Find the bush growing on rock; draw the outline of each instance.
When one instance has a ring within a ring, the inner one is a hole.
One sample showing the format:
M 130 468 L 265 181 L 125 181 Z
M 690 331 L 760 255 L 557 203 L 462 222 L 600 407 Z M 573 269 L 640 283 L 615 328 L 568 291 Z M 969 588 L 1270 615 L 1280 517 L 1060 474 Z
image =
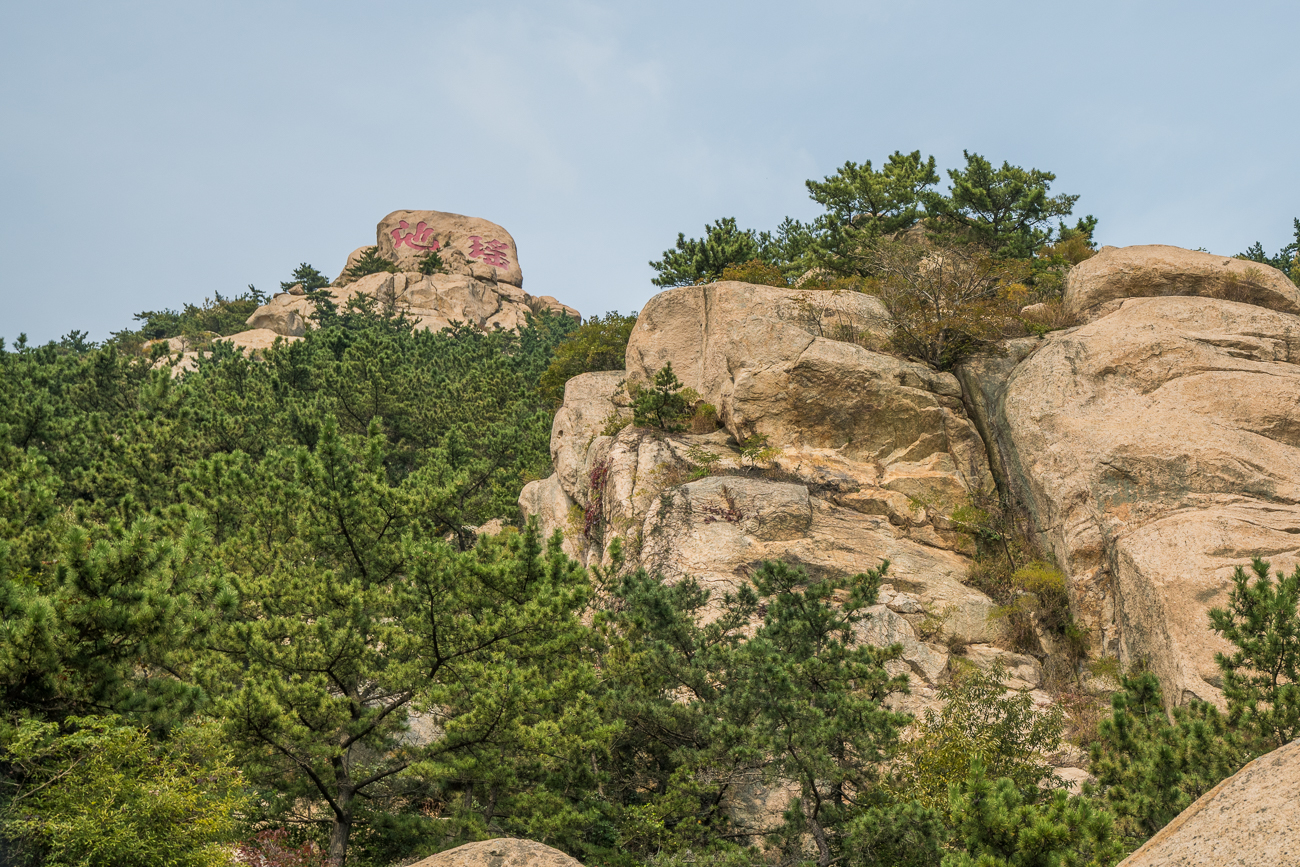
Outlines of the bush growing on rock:
M 364 249 L 361 255 L 344 271 L 344 277 L 347 283 L 375 273 L 395 273 L 397 269 L 397 264 L 380 254 L 378 246 L 372 246 Z M 421 261 L 421 272 L 426 273 L 423 268 L 427 258 Z M 442 264 L 439 259 L 437 265 Z
M 876 240 L 862 253 L 874 278 L 870 291 L 881 299 L 890 315 L 891 343 L 898 352 L 945 371 L 967 357 L 992 345 L 1015 319 L 1029 270 L 1023 263 L 996 259 L 979 248 L 936 247 L 891 240 Z
M 683 386 L 673 371 L 670 361 L 656 373 L 652 386 L 637 388 L 633 397 L 633 425 L 648 427 L 671 433 L 684 431 L 687 426 L 684 420 L 691 415 L 690 407 L 683 393 Z

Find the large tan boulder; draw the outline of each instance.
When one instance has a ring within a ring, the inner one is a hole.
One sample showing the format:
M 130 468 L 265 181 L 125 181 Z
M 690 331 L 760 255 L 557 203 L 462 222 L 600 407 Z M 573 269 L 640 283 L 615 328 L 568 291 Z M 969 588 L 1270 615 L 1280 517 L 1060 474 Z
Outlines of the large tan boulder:
M 535 841 L 507 838 L 501 838 L 482 842 L 466 844 L 430 857 L 415 863 L 410 867 L 582 867 L 580 862 L 558 850 Z
M 525 324 L 529 314 L 547 310 L 580 319 L 577 311 L 551 299 L 537 298 L 510 284 L 490 282 L 459 274 L 424 275 L 416 272 L 381 273 L 367 275 L 344 285 L 335 285 L 323 290 L 342 308 L 354 297 L 364 295 L 405 314 L 416 322 L 418 328 L 437 331 L 456 323 L 467 324 L 487 332 L 496 329 L 517 330 Z M 247 324 L 254 328 L 265 328 L 287 336 L 302 336 L 316 304 L 304 295 L 287 292 L 278 294 L 248 317 Z
M 223 342 L 228 343 L 243 350 L 248 354 L 255 354 L 272 347 L 278 342 L 291 343 L 302 338 L 294 336 L 285 336 L 268 329 L 253 329 L 223 337 L 215 338 L 213 342 Z
M 380 255 L 396 263 L 400 271 L 419 271 L 419 262 L 430 252 L 436 252 L 452 270 L 459 271 L 458 264 L 468 264 L 468 275 L 480 280 L 522 287 L 522 275 L 515 240 L 503 227 L 483 219 L 436 211 L 398 210 L 387 215 L 377 226 L 377 241 Z
M 1141 245 L 1121 248 L 1105 247 L 1097 254 L 1072 268 L 1066 279 L 1064 303 L 1067 313 L 1079 317 L 1094 319 L 1113 311 L 1125 298 L 1163 296 L 1199 296 L 1241 302 L 1289 313 L 1300 313 L 1300 289 L 1282 272 L 1268 265 L 1165 245 Z
M 536 514 L 548 531 L 559 530 L 586 565 L 609 565 L 611 541 L 618 538 L 631 567 L 642 567 L 670 581 L 692 576 L 712 591 L 715 602 L 741 586 L 764 559 L 802 565 L 812 576 L 848 576 L 889 561 L 888 586 L 862 635 L 874 643 L 904 645 L 898 673 L 908 673 L 918 694 L 932 693 L 947 666 L 948 652 L 941 639 L 988 643 L 1001 634 L 990 598 L 962 583 L 970 565 L 971 539 L 953 530 L 944 515 L 972 494 L 993 487 L 984 448 L 964 410 L 956 379 L 863 347 L 886 326 L 883 309 L 872 297 L 725 283 L 664 292 L 646 305 L 629 344 L 627 370 L 585 374 L 570 380 L 552 430 L 553 477 L 527 487 L 519 501 L 525 514 Z M 710 434 L 667 434 L 626 425 L 631 415 L 626 384 L 646 381 L 669 360 L 682 380 L 718 408 L 727 426 Z M 770 452 L 761 458 L 743 455 L 738 441 L 756 433 L 766 436 Z
M 1143 660 L 1160 676 L 1168 701 L 1221 700 L 1214 654 L 1227 646 L 1209 630 L 1207 610 L 1226 604 L 1233 568 L 1260 554 L 1289 572 L 1300 555 L 1300 318 L 1257 306 L 1201 296 L 1126 299 L 1117 311 L 1087 325 L 1015 350 L 1022 359 L 979 399 L 986 427 L 1005 426 L 996 443 L 1001 471 L 1069 576 L 1072 607 L 1092 638 L 1095 652 L 1118 655 L 1125 667 Z
M 669 290 L 654 297 L 641 312 L 626 349 L 628 380 L 645 383 L 669 361 L 680 379 L 717 407 L 721 421 L 738 442 L 757 433 L 786 448 L 837 450 L 844 459 L 874 467 L 881 476 L 880 486 L 920 501 L 943 501 L 949 505 L 969 492 L 989 490 L 993 487 L 984 445 L 964 410 L 960 385 L 953 375 L 867 349 L 888 331 L 888 317 L 878 299 L 859 293 L 791 290 L 729 282 Z
M 1122 863 L 1120 867 L 1275 867 L 1300 864 L 1300 797 L 1300 740 L 1282 747 L 1258 759 L 1202 796 Z

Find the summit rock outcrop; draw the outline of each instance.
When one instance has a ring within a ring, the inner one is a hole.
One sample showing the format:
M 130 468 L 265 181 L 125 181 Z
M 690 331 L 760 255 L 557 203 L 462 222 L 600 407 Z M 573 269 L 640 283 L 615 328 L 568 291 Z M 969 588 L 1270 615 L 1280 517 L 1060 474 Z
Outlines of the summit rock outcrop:
M 484 219 L 436 211 L 398 210 L 384 217 L 376 227 L 376 244 L 358 248 L 349 255 L 341 274 L 324 291 L 341 308 L 360 295 L 408 316 L 421 328 L 437 331 L 459 322 L 488 332 L 496 328 L 516 330 L 524 325 L 528 315 L 548 311 L 581 319 L 579 312 L 549 296 L 534 296 L 522 291 L 523 279 L 515 239 L 502 227 Z M 304 336 L 317 305 L 300 284 L 277 294 L 251 314 L 246 323 L 253 330 L 264 330 L 286 337 Z M 365 252 L 372 250 L 395 270 L 354 276 L 351 271 Z M 425 256 L 436 253 L 440 261 L 435 273 L 425 273 Z

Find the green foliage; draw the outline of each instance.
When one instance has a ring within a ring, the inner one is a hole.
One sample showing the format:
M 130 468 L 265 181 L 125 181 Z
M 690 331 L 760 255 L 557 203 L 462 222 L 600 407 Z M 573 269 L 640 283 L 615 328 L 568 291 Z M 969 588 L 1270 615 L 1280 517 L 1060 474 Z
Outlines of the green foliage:
M 756 466 L 768 463 L 779 453 L 778 449 L 769 445 L 767 435 L 755 433 L 745 438 L 739 443 L 741 459 L 741 463 Z
M 185 669 L 189 655 L 208 630 L 212 618 L 234 602 L 222 577 L 206 574 L 202 567 L 204 526 L 198 520 L 177 529 L 180 537 L 171 539 L 160 521 L 143 517 L 127 526 L 113 519 L 105 526 L 44 528 L 39 545 L 27 548 L 28 564 L 23 564 L 24 545 L 0 540 L 0 675 L 0 707 L 7 713 L 22 711 L 59 719 L 70 714 L 107 709 L 134 714 L 159 726 L 171 725 L 192 709 L 201 695 L 174 675 Z
M 948 807 L 950 786 L 964 782 L 977 761 L 992 779 L 1007 778 L 1020 791 L 1031 792 L 1043 782 L 1054 780 L 1054 770 L 1046 758 L 1060 746 L 1064 720 L 1060 706 L 1039 713 L 1027 691 L 1007 691 L 1005 670 L 999 665 L 986 672 L 966 665 L 956 671 L 952 681 L 940 689 L 941 709 L 929 711 L 916 727 L 916 737 L 907 743 L 903 790 L 907 797 L 933 809 L 944 810 Z
M 1237 258 L 1256 262 L 1274 267 L 1286 274 L 1300 287 L 1300 218 L 1293 220 L 1294 236 L 1293 241 L 1285 246 L 1275 256 L 1268 256 L 1259 242 L 1254 243 L 1244 253 L 1238 254 Z
M 418 269 L 421 274 L 431 275 L 445 272 L 444 264 L 439 253 L 435 250 L 431 250 L 422 255 L 418 262 Z
M 978 351 L 985 350 L 1001 337 L 1019 309 L 1017 290 L 1029 271 L 1023 263 L 998 259 L 976 247 L 937 247 L 880 238 L 858 252 L 864 270 L 875 277 L 871 291 L 882 300 L 892 319 L 891 343 L 898 352 L 944 371 Z
M 326 288 L 330 285 L 330 280 L 317 269 L 307 263 L 301 263 L 294 271 L 290 280 L 280 283 L 281 291 L 287 292 L 299 285 L 306 293 Z
M 953 238 L 976 243 L 999 257 L 1029 258 L 1052 238 L 1051 221 L 1070 215 L 1078 195 L 1048 196 L 1055 174 L 1036 169 L 1023 169 L 1005 162 L 998 168 L 979 154 L 963 151 L 966 161 L 966 168 L 947 171 L 953 185 L 947 196 L 933 192 L 923 193 L 930 230 Z M 1088 218 L 1090 228 L 1096 221 Z
M 377 246 L 372 246 L 363 249 L 361 255 L 349 266 L 345 270 L 343 276 L 346 282 L 351 282 L 371 274 L 380 273 L 394 273 L 398 270 L 396 263 L 381 255 Z M 436 258 L 436 264 L 429 265 L 435 270 L 427 271 L 423 270 L 426 264 L 432 261 L 426 256 L 421 259 L 421 273 L 436 273 L 436 269 L 441 266 L 441 258 Z
M 653 386 L 639 388 L 633 396 L 633 424 L 643 427 L 650 427 L 667 432 L 680 432 L 687 428 L 682 421 L 690 415 L 689 405 L 682 393 L 682 385 L 673 371 L 670 361 L 655 374 Z
M 727 217 L 705 226 L 705 236 L 700 239 L 687 239 L 683 233 L 679 233 L 675 248 L 664 251 L 662 259 L 648 263 L 659 275 L 651 280 L 654 285 L 665 288 L 716 281 L 728 265 L 738 265 L 759 258 L 761 250 L 758 236 L 751 230 L 738 230 L 735 218 Z
M 184 304 L 182 310 L 145 311 L 135 314 L 133 318 L 141 323 L 138 329 L 113 332 L 109 342 L 128 352 L 138 352 L 144 341 L 181 337 L 196 345 L 206 342 L 206 335 L 229 335 L 245 329 L 247 319 L 257 308 L 266 303 L 267 297 L 250 285 L 247 292 L 228 298 L 217 293 L 214 299 L 205 299 L 200 305 Z M 80 352 L 90 348 L 74 333 L 64 341 L 72 351 Z
M 778 266 L 758 258 L 739 264 L 729 264 L 724 267 L 719 278 L 724 281 L 737 281 L 757 285 L 769 285 L 784 288 L 790 287 L 789 281 Z
M 1269 562 L 1256 558 L 1252 563 L 1253 578 L 1240 566 L 1236 567 L 1228 607 L 1212 609 L 1209 615 L 1213 629 L 1236 646 L 1231 654 L 1216 653 L 1216 662 L 1224 674 L 1223 691 L 1234 723 L 1242 725 L 1258 739 L 1260 753 L 1284 745 L 1300 735 L 1300 617 L 1296 611 L 1300 598 L 1300 566 L 1288 575 L 1278 571 L 1275 581 L 1269 578 Z
M 1090 770 L 1097 778 L 1104 801 L 1117 816 L 1119 833 L 1135 846 L 1149 838 L 1204 793 L 1244 765 L 1251 757 L 1242 738 L 1212 704 L 1198 701 L 1172 709 L 1172 720 L 1162 701 L 1158 679 L 1148 671 L 1123 677 L 1120 691 L 1112 696 L 1112 715 L 1100 723 L 1097 740 L 1090 746 Z
M 564 387 L 568 380 L 582 373 L 624 369 L 626 346 L 637 320 L 636 312 L 624 316 L 613 310 L 602 316 L 594 316 L 568 334 L 556 347 L 553 360 L 540 378 L 539 391 L 544 400 L 557 407 L 563 402 Z
M 15 862 L 52 867 L 116 867 L 127 864 L 145 867 L 215 867 L 232 863 L 226 843 L 233 841 L 248 800 L 240 773 L 232 764 L 230 750 L 219 739 L 219 726 L 213 721 L 196 721 L 176 731 L 170 739 L 160 744 L 151 742 L 146 731 L 123 725 L 114 717 L 71 717 L 62 724 L 24 720 L 15 728 L 4 752 L 12 786 L 3 815 L 3 834 L 17 849 Z
M 893 756 L 905 717 L 884 707 L 885 698 L 906 688 L 906 678 L 891 677 L 883 666 L 899 656 L 899 647 L 875 648 L 860 641 L 856 627 L 865 617 L 887 566 L 845 581 L 812 581 L 802 569 L 766 562 L 754 573 L 753 584 L 714 603 L 693 579 L 668 586 L 641 572 L 625 577 L 605 629 L 611 641 L 602 664 L 609 692 L 605 706 L 624 723 L 611 748 L 611 780 L 603 792 L 621 805 L 620 845 L 635 852 L 680 851 L 739 836 L 772 833 L 774 844 L 794 848 L 806 830 L 819 842 L 818 864 L 828 863 L 847 847 L 859 853 L 905 841 L 909 832 L 881 812 L 886 798 L 877 784 L 883 763 Z M 800 793 L 783 821 L 769 828 L 734 829 L 720 802 L 725 791 L 758 781 L 792 780 Z M 744 636 L 754 617 L 762 618 L 751 639 Z
M 584 633 L 574 614 L 585 602 L 585 575 L 555 550 L 544 559 L 533 526 L 508 543 L 458 553 L 434 542 L 437 518 L 454 491 L 441 469 L 429 465 L 390 482 L 379 424 L 373 421 L 366 436 L 341 436 L 334 421 L 325 421 L 315 448 L 283 448 L 255 465 L 239 453 L 206 461 L 193 473 L 193 503 L 220 522 L 217 557 L 229 568 L 240 599 L 238 614 L 221 626 L 201 669 L 201 679 L 241 751 L 241 761 L 252 779 L 290 799 L 303 796 L 325 802 L 331 815 L 329 863 L 342 865 L 362 798 L 371 811 L 404 772 L 418 762 L 424 777 L 454 784 L 497 776 L 507 785 L 521 770 L 493 766 L 484 755 L 513 749 L 544 763 L 540 744 L 550 740 L 551 750 L 583 731 L 582 703 L 571 700 L 589 685 L 590 669 L 561 663 Z M 403 737 L 410 710 L 420 708 L 435 712 L 442 735 L 419 750 Z
M 1113 818 L 1086 798 L 1069 796 L 1057 788 L 1038 801 L 1008 778 L 990 780 L 981 763 L 976 760 L 966 781 L 952 785 L 949 808 L 955 820 L 953 844 L 955 850 L 944 856 L 941 867 L 1111 867 L 1126 853 L 1113 829 Z
M 922 159 L 920 150 L 907 155 L 896 151 L 878 171 L 869 159 L 860 166 L 851 161 L 821 182 L 806 181 L 811 198 L 825 208 L 825 213 L 815 221 L 817 258 L 822 265 L 841 272 L 853 261 L 863 247 L 885 236 L 891 236 L 911 228 L 924 215 L 923 196 L 939 181 L 934 158 Z

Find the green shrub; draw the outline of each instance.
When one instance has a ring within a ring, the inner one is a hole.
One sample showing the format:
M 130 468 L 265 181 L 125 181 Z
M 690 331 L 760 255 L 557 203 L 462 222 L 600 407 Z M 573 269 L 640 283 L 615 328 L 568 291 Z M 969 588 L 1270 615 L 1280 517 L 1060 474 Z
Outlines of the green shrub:
M 428 251 L 418 260 L 418 269 L 421 274 L 431 275 L 445 272 L 444 264 L 438 252 L 436 251 Z
M 317 269 L 307 263 L 300 263 L 293 273 L 291 279 L 280 283 L 281 291 L 290 291 L 294 286 L 299 286 L 307 292 L 323 289 L 330 285 L 330 280 Z
M 211 334 L 219 336 L 236 333 L 247 328 L 246 319 L 268 299 L 263 293 L 250 286 L 247 292 L 233 297 L 222 296 L 219 292 L 213 299 L 206 299 L 199 305 L 185 303 L 180 311 L 168 308 L 158 311 L 143 311 L 134 315 L 134 319 L 141 323 L 137 330 L 126 329 L 112 334 L 109 343 L 123 351 L 138 352 L 145 341 L 162 340 L 175 337 L 185 337 L 195 344 L 204 343 Z
M 1209 613 L 1212 628 L 1236 646 L 1232 654 L 1216 654 L 1216 662 L 1224 675 L 1223 688 L 1233 720 L 1257 739 L 1260 752 L 1276 748 L 1300 736 L 1300 619 L 1297 615 L 1297 605 L 1300 600 L 1300 565 L 1289 575 L 1278 571 L 1275 582 L 1270 579 L 1268 562 L 1255 557 L 1250 574 L 1240 566 L 1236 567 L 1233 578 L 1233 589 L 1226 609 L 1216 608 Z
M 719 279 L 725 281 L 737 281 L 757 285 L 768 285 L 783 288 L 789 287 L 789 282 L 778 266 L 759 258 L 754 258 L 742 263 L 730 263 L 723 268 Z
M 539 380 L 538 390 L 544 400 L 556 407 L 562 404 L 565 385 L 569 379 L 586 372 L 624 370 L 626 348 L 637 319 L 636 312 L 625 316 L 611 310 L 602 316 L 593 316 L 573 331 L 557 346 L 551 363 Z
M 1239 734 L 1213 705 L 1199 701 L 1166 710 L 1158 679 L 1148 671 L 1122 677 L 1121 690 L 1112 696 L 1112 714 L 1100 722 L 1096 740 L 1090 745 L 1090 770 L 1097 778 L 1101 796 L 1117 816 L 1119 832 L 1135 846 L 1152 836 L 1194 801 L 1253 758 Z
M 1047 755 L 1059 748 L 1064 724 L 1062 710 L 1058 707 L 1039 713 L 1027 691 L 1007 691 L 1005 670 L 999 664 L 986 672 L 963 663 L 954 674 L 952 681 L 940 689 L 941 708 L 928 711 L 915 727 L 917 737 L 906 744 L 906 768 L 902 791 L 905 797 L 936 809 L 947 810 L 950 786 L 966 781 L 974 762 L 981 762 L 991 778 L 1008 777 L 1021 791 L 1029 791 L 1055 776 Z
M 120 724 L 116 718 L 72 717 L 63 725 L 27 720 L 20 723 L 5 753 L 17 782 L 4 814 L 4 832 L 29 859 L 46 867 L 117 867 L 128 864 L 151 867 L 213 867 L 232 863 L 226 843 L 233 841 L 239 826 L 237 817 L 248 804 L 241 775 L 232 765 L 230 750 L 221 741 L 217 722 L 198 722 L 181 729 L 163 744 L 152 743 L 145 731 Z
M 682 393 L 683 386 L 674 373 L 670 361 L 655 374 L 653 387 L 639 387 L 633 398 L 633 423 L 638 426 L 655 428 L 667 432 L 681 432 L 687 428 L 683 421 L 690 416 L 689 406 Z
M 364 249 L 362 253 L 352 265 L 345 269 L 343 276 L 347 283 L 368 275 L 376 273 L 394 273 L 398 270 L 395 263 L 379 254 L 378 246 L 372 246 Z

